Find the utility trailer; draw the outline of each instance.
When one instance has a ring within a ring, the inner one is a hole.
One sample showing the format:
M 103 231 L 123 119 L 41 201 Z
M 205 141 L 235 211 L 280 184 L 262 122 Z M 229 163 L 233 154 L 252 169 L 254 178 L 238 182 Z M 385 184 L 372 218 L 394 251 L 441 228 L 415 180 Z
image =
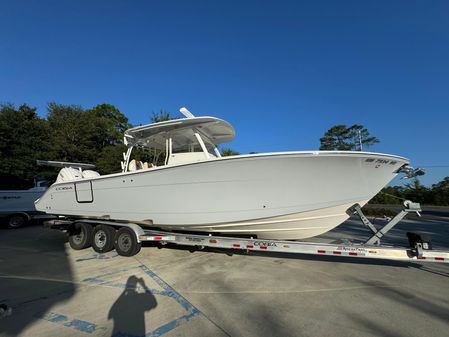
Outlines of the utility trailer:
M 104 253 L 115 249 L 120 256 L 133 256 L 139 252 L 143 241 L 155 242 L 162 245 L 171 244 L 186 246 L 192 246 L 198 250 L 207 247 L 236 250 L 242 250 L 248 252 L 255 251 L 333 256 L 408 261 L 416 261 L 449 263 L 449 251 L 432 250 L 430 237 L 415 233 L 407 233 L 409 241 L 409 247 L 384 246 L 380 244 L 381 238 L 409 213 L 413 212 L 419 214 L 420 210 L 420 204 L 406 201 L 402 210 L 385 225 L 378 230 L 362 212 L 360 205 L 356 204 L 347 210 L 349 215 L 357 214 L 364 225 L 372 231 L 373 235 L 364 243 L 353 243 L 347 240 L 342 243 L 321 243 L 250 238 L 229 237 L 209 234 L 203 235 L 192 233 L 171 232 L 154 229 L 144 229 L 138 224 L 95 219 L 59 219 L 46 222 L 44 226 L 65 231 L 69 234 L 69 243 L 72 248 L 78 250 L 87 248 L 91 246 L 97 253 Z

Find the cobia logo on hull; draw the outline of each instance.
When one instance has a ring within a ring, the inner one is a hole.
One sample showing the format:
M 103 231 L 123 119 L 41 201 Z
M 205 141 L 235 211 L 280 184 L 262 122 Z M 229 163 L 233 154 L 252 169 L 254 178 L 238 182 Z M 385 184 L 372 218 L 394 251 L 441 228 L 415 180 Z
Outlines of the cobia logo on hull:
M 65 190 L 72 190 L 72 187 L 70 186 L 66 187 L 68 186 L 63 186 L 65 187 L 56 187 L 55 189 L 56 191 Z
M 272 242 L 262 241 L 254 241 L 253 244 L 255 246 L 264 246 L 266 247 L 271 246 L 275 247 L 277 246 L 276 243 Z

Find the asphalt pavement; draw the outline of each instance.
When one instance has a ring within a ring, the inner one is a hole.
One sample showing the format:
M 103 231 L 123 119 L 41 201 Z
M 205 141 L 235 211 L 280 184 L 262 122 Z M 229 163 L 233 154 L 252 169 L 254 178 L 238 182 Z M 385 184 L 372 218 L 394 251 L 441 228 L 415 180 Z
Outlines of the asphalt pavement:
M 449 336 L 449 264 L 414 263 L 334 257 L 260 253 L 248 255 L 240 252 L 232 255 L 223 250 L 206 250 L 191 252 L 187 249 L 177 247 L 163 248 L 147 245 L 137 256 L 130 258 L 120 257 L 114 251 L 101 255 L 90 249 L 76 251 L 69 249 L 65 233 L 35 225 L 15 230 L 0 229 L 0 302 L 13 309 L 9 316 L 0 318 L 0 336 L 25 336 L 42 337 L 65 336 L 276 336 L 421 336 Z M 410 216 L 393 230 L 384 243 L 406 245 L 405 232 L 411 230 L 432 234 L 434 248 L 449 250 L 449 218 L 433 214 L 422 218 Z M 358 240 L 370 234 L 356 219 L 350 219 L 339 228 L 313 240 L 330 241 L 344 237 Z M 374 223 L 381 225 L 385 221 L 377 218 Z

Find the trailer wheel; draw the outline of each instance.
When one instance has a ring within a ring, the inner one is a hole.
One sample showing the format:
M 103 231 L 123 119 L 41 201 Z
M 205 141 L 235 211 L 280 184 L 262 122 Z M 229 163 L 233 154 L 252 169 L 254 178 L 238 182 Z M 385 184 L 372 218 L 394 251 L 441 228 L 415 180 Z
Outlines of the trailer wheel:
M 141 243 L 137 242 L 136 234 L 130 229 L 126 227 L 121 227 L 123 228 L 119 229 L 115 235 L 114 242 L 114 246 L 118 254 L 122 256 L 134 256 L 140 251 L 141 247 Z
M 114 249 L 115 228 L 105 225 L 98 225 L 93 229 L 92 236 L 92 248 L 98 253 L 105 253 L 110 251 Z
M 7 223 L 7 227 L 11 229 L 14 229 L 22 227 L 27 224 L 29 220 L 27 216 L 23 214 L 14 214 L 10 216 L 9 215 Z
M 72 227 L 69 232 L 69 243 L 72 249 L 77 250 L 81 250 L 87 248 L 91 246 L 92 231 L 93 231 L 91 224 L 76 222 Z

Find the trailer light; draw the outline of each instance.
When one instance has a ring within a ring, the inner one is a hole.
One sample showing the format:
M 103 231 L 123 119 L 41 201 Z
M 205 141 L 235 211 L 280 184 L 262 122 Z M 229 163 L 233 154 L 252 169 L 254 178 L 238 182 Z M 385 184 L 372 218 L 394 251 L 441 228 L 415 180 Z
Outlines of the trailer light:
M 209 242 L 212 244 L 216 244 L 217 242 L 218 241 L 214 239 L 210 239 Z

